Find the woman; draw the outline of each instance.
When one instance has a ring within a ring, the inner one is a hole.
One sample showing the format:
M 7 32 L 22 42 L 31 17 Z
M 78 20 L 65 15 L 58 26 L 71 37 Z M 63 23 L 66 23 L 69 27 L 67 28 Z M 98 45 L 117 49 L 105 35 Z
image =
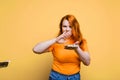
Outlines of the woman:
M 90 63 L 90 57 L 87 46 L 87 43 L 85 39 L 84 40 L 80 31 L 80 27 L 78 22 L 76 18 L 72 15 L 66 15 L 61 19 L 59 27 L 59 30 L 60 28 L 59 33 L 57 37 L 53 39 L 38 43 L 33 49 L 34 52 L 37 53 L 42 53 L 49 52 L 51 51 L 53 55 L 53 61 L 52 68 L 49 78 L 49 80 L 80 80 L 80 67 L 81 61 L 84 65 L 88 66 Z

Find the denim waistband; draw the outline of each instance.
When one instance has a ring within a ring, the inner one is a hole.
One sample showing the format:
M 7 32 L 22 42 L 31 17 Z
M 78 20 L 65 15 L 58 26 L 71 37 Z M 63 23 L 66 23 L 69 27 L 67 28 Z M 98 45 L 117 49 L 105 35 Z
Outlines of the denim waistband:
M 53 70 L 52 69 L 49 77 L 49 80 L 80 80 L 80 73 L 78 72 L 74 74 L 68 75 L 57 72 Z
M 81 74 L 79 72 L 72 74 L 69 75 L 60 73 L 52 69 L 51 71 L 58 74 L 66 76 L 73 76 L 71 75 Z

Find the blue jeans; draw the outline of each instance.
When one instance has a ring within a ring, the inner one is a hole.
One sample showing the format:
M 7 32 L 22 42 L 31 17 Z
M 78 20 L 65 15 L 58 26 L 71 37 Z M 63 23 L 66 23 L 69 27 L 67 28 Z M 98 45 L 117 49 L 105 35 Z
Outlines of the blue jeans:
M 49 80 L 80 80 L 80 73 L 79 72 L 75 74 L 71 75 L 65 75 L 52 70 L 51 69 L 50 77 L 49 75 Z

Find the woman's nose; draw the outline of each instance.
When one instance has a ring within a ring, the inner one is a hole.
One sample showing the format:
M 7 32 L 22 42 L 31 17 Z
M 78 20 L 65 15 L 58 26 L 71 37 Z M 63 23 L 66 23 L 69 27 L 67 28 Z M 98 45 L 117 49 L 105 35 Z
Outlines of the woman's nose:
M 69 31 L 70 29 L 68 26 L 66 30 Z

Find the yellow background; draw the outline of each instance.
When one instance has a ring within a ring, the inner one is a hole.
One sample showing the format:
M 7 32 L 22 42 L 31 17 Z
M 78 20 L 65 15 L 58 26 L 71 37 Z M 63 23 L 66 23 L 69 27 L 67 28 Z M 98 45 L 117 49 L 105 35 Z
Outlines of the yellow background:
M 66 15 L 67 14 L 73 14 L 78 20 L 80 22 L 81 28 L 83 35 L 87 40 L 90 53 L 91 57 L 91 62 L 90 66 L 87 66 L 87 67 L 82 64 L 81 72 L 81 76 L 82 80 L 120 80 L 120 35 L 120 1 L 118 0 L 0 0 L 0 61 L 3 61 L 10 60 L 9 66 L 6 68 L 0 68 L 0 80 L 47 80 L 48 78 L 51 67 L 52 61 L 52 57 L 51 53 L 48 53 L 40 55 L 34 54 L 32 51 L 33 46 L 38 42 L 54 38 L 57 35 L 59 22 L 62 16 Z

